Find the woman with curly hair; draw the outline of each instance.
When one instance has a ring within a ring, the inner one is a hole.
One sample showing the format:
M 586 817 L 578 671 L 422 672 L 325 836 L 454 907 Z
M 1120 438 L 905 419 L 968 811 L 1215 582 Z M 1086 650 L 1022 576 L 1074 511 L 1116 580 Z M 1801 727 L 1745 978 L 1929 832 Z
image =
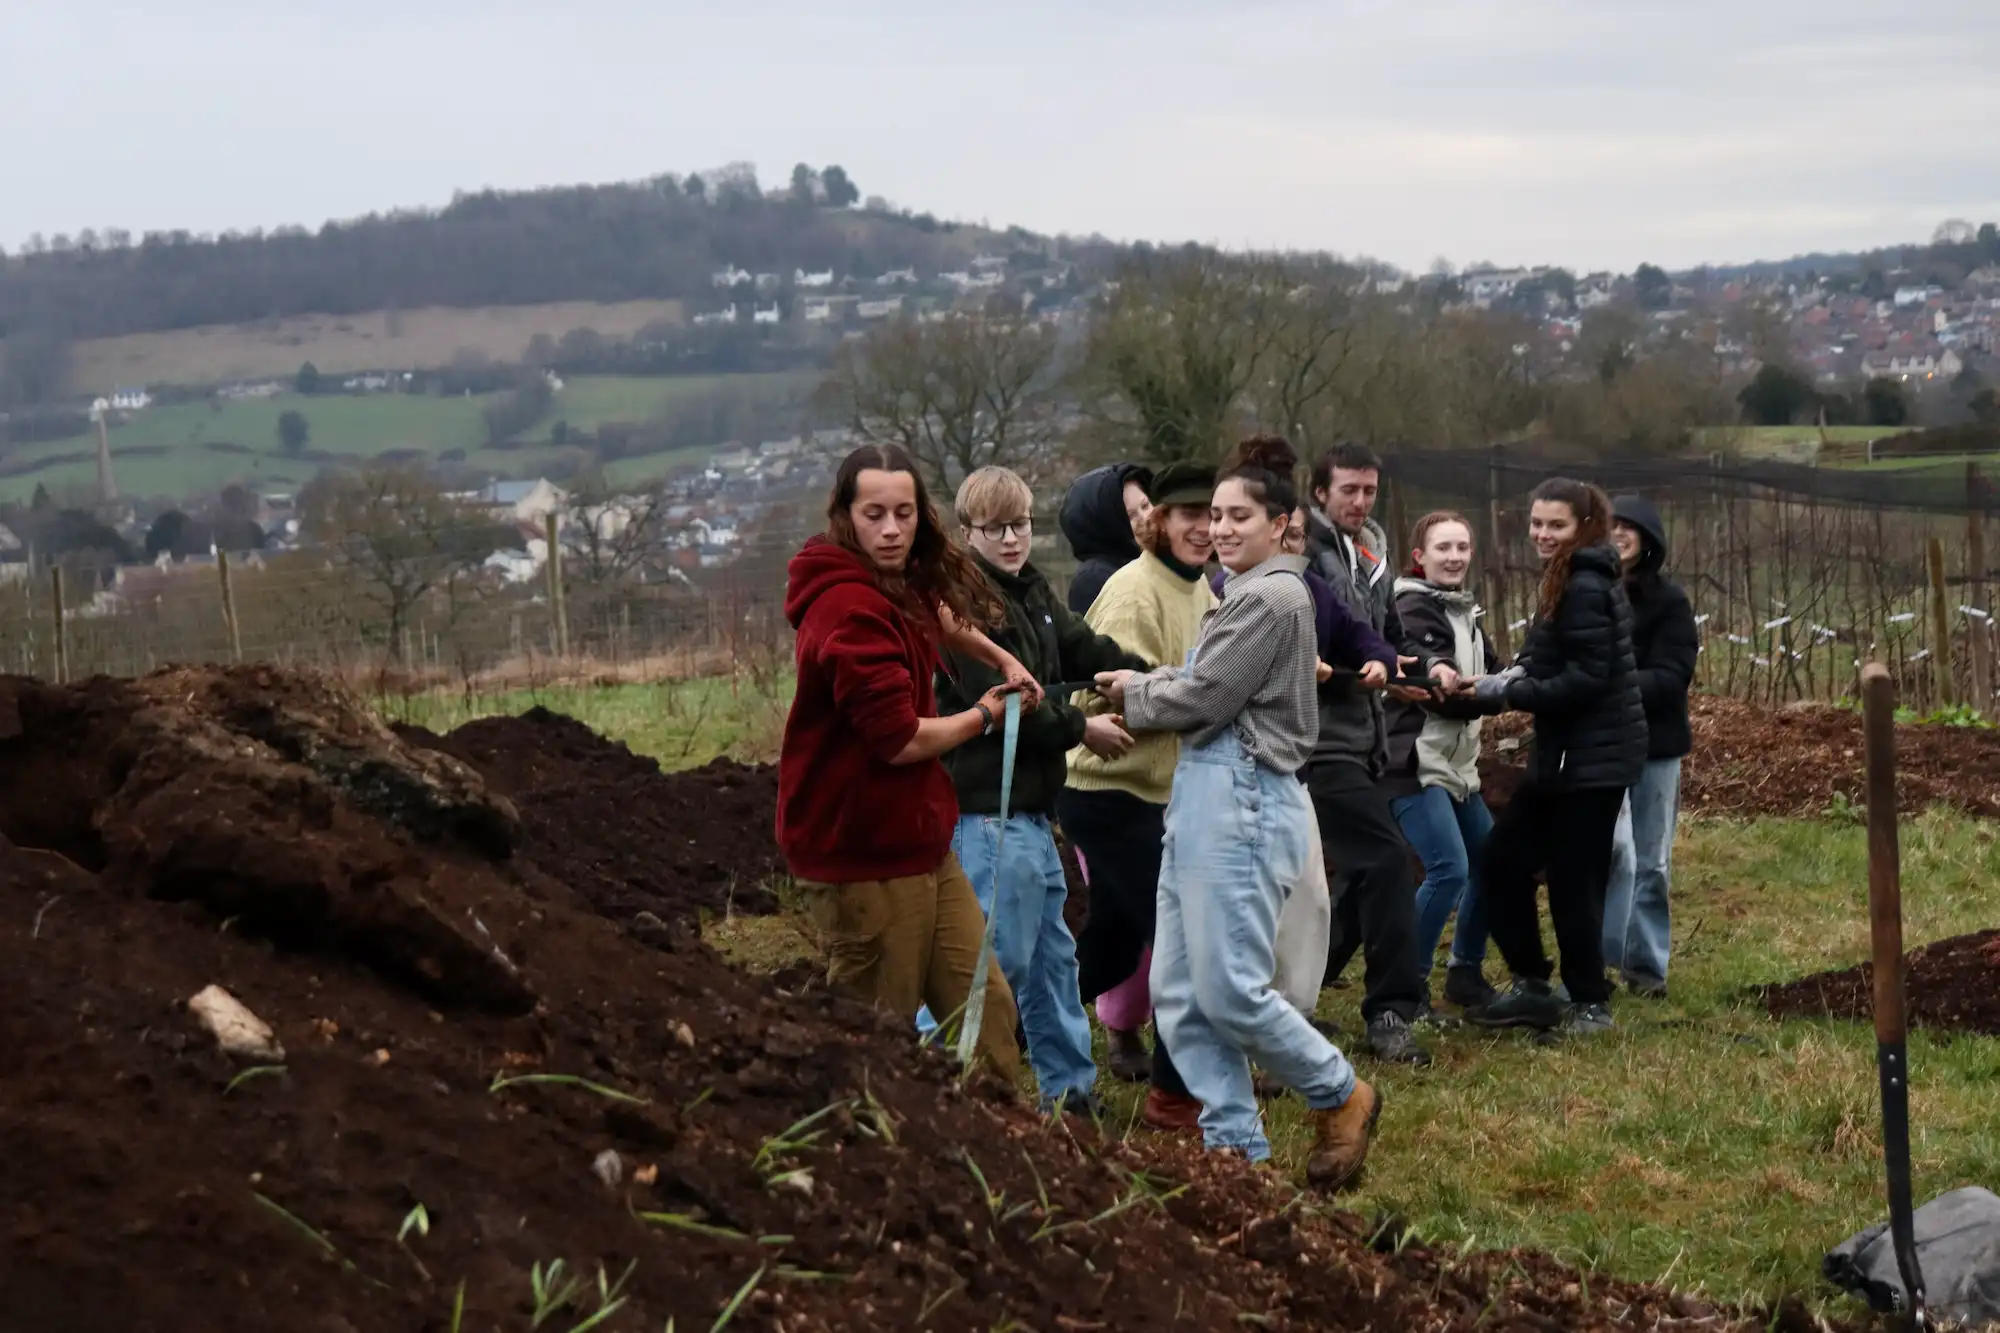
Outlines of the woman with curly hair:
M 959 814 L 953 784 L 939 756 L 1000 727 L 1007 694 L 1021 692 L 1025 709 L 1040 701 L 1039 686 L 1015 658 L 994 645 L 976 626 L 995 622 L 1001 608 L 969 557 L 950 542 L 908 452 L 888 445 L 862 447 L 849 454 L 836 473 L 825 535 L 811 537 L 789 563 L 785 611 L 796 632 L 796 694 L 785 725 L 779 763 L 778 841 L 792 873 L 806 890 L 828 955 L 830 984 L 913 1021 L 922 1006 L 947 1017 L 966 1006 L 985 922 L 974 891 L 950 849 Z M 979 1045 L 980 1058 L 1011 1080 L 1019 1069 L 1015 1006 L 999 968 L 990 968 Z M 991 667 L 1003 678 L 963 711 L 935 717 L 934 679 L 942 647 Z

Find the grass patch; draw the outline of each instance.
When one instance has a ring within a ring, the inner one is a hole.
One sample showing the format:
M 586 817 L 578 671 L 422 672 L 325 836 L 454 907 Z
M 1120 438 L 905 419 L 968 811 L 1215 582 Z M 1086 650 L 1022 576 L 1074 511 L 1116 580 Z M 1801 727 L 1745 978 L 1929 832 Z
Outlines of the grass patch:
M 539 706 L 576 718 L 598 732 L 657 759 L 668 771 L 698 766 L 725 754 L 746 760 L 773 759 L 792 691 L 789 679 L 763 687 L 745 674 L 610 685 L 552 685 L 482 694 L 442 693 L 377 699 L 377 710 L 390 720 L 417 724 L 441 734 L 476 718 L 519 715 Z
M 1884 1215 L 1874 1037 L 1865 1024 L 1770 1020 L 1744 990 L 1867 957 L 1865 830 L 1825 820 L 1684 821 L 1676 862 L 1676 949 L 1671 1001 L 1617 1000 L 1615 1035 L 1548 1048 L 1464 1028 L 1426 1035 L 1438 1062 L 1428 1071 L 1384 1070 L 1363 1059 L 1363 1074 L 1384 1086 L 1388 1108 L 1366 1180 L 1350 1206 L 1401 1213 L 1435 1240 L 1481 1247 L 1529 1246 L 1550 1251 L 1583 1268 L 1754 1303 L 1793 1293 L 1822 1305 L 1835 1299 L 1817 1268 L 1824 1250 Z M 1990 1183 L 2000 1132 L 1989 1108 L 2000 1069 L 2000 1040 L 1911 1035 L 1914 1170 L 1920 1200 L 1967 1183 Z M 1906 933 L 1912 945 L 1993 925 L 1991 886 L 2000 866 L 1989 826 L 1942 814 L 1907 823 L 1903 843 Z M 1296 1171 L 1311 1137 L 1300 1102 L 1290 1096 L 1270 1104 L 1268 1124 L 1281 1161 Z M 1356 987 L 1329 993 L 1322 1011 L 1351 1033 L 1361 1030 Z

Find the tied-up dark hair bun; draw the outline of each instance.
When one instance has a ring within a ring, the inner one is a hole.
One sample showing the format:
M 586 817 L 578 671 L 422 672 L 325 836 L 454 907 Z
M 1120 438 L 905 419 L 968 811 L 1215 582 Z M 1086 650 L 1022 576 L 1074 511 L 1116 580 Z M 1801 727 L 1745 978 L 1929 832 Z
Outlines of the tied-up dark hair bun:
M 1217 480 L 1238 479 L 1250 494 L 1264 505 L 1269 516 L 1289 515 L 1298 507 L 1299 501 L 1295 475 L 1299 460 L 1296 450 L 1285 437 L 1267 434 L 1248 437 L 1240 442 L 1231 453 L 1231 464 Z

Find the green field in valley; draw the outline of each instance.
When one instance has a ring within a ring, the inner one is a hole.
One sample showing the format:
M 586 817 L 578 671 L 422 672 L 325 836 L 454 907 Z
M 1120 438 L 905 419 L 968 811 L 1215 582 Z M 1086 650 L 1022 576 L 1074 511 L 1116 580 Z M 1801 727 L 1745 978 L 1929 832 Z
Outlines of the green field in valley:
M 303 413 L 311 430 L 308 449 L 358 461 L 396 450 L 416 450 L 431 456 L 463 449 L 465 467 L 500 476 L 527 476 L 576 452 L 544 444 L 489 448 L 482 412 L 498 395 L 464 397 L 324 394 L 308 397 L 288 393 L 267 399 L 240 401 L 211 400 L 146 409 L 112 426 L 115 474 L 122 494 L 174 498 L 211 493 L 234 481 L 269 489 L 299 486 L 323 464 L 284 456 L 277 435 L 278 418 L 289 409 Z M 670 420 L 679 412 L 707 412 L 717 398 L 738 394 L 778 402 L 801 400 L 819 381 L 812 372 L 686 377 L 578 377 L 567 382 L 549 413 L 520 437 L 545 442 L 556 420 L 585 431 L 613 422 L 643 423 Z M 39 484 L 58 495 L 95 486 L 95 435 L 16 447 L 7 458 L 9 474 L 0 478 L 0 498 L 27 498 Z M 706 446 L 619 461 L 618 479 L 634 483 L 707 455 Z M 52 460 L 40 468 L 19 466 L 40 459 Z

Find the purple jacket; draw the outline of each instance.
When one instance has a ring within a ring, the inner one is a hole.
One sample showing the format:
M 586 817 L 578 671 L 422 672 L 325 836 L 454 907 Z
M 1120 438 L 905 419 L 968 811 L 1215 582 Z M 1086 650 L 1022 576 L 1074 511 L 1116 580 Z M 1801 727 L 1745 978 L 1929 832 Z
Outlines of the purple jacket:
M 1354 616 L 1331 586 L 1315 571 L 1308 569 L 1301 574 L 1312 597 L 1315 617 L 1315 636 L 1319 658 L 1331 666 L 1358 670 L 1370 661 L 1381 661 L 1393 677 L 1397 670 L 1397 651 L 1369 623 Z M 1227 572 L 1219 569 L 1211 577 L 1211 586 L 1219 597 Z

